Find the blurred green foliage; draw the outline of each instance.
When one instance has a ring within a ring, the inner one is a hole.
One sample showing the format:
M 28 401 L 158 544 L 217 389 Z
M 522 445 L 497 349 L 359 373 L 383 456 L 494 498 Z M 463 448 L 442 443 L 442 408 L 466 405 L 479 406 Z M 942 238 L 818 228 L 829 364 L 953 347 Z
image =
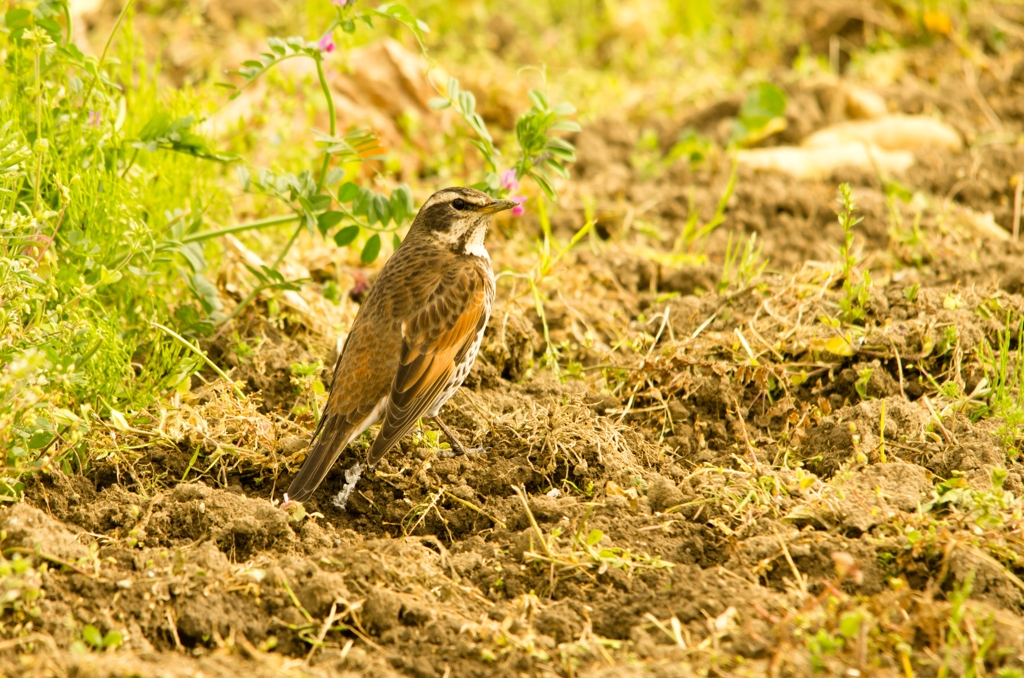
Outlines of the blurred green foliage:
M 198 227 L 205 207 L 216 195 L 207 166 L 195 157 L 213 153 L 190 130 L 194 103 L 185 92 L 157 96 L 153 70 L 142 61 L 130 35 L 115 43 L 114 51 L 103 59 L 83 55 L 67 37 L 64 1 L 10 7 L 0 37 L 0 51 L 6 55 L 0 80 L 0 306 L 0 447 L 6 455 L 6 471 L 0 482 L 0 497 L 11 499 L 20 490 L 22 475 L 57 463 L 69 468 L 85 460 L 83 436 L 98 417 L 113 411 L 137 412 L 169 389 L 186 382 L 198 362 L 149 326 L 149 321 L 176 321 L 188 328 L 219 310 L 215 290 L 203 275 L 206 263 L 200 248 L 182 243 L 182 236 Z

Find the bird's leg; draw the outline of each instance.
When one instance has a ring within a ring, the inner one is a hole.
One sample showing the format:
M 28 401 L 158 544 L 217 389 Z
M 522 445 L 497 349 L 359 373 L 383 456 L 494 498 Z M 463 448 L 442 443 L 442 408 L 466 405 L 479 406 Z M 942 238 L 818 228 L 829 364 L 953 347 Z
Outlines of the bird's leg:
M 444 432 L 450 443 L 452 450 L 459 455 L 466 455 L 466 450 L 459 439 L 455 434 L 443 421 L 439 416 L 435 416 L 434 420 L 442 430 Z
M 455 455 L 466 455 L 470 453 L 481 453 L 486 450 L 483 448 L 466 448 L 452 430 L 443 422 L 439 416 L 434 416 L 434 420 L 442 430 L 448 439 Z

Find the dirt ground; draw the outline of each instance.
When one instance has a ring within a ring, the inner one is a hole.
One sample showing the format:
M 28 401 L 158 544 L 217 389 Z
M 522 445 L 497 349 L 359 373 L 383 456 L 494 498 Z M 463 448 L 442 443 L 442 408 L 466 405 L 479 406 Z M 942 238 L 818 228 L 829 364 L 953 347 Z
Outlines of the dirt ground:
M 598 118 L 575 137 L 580 159 L 552 229 L 563 243 L 583 222 L 592 203 L 599 227 L 565 256 L 544 286 L 544 319 L 522 278 L 500 277 L 497 303 L 477 366 L 443 415 L 481 453 L 451 458 L 432 429 L 410 436 L 361 482 L 345 510 L 331 503 L 359 449 L 349 449 L 301 513 L 273 504 L 302 460 L 313 422 L 289 368 L 298 361 L 333 360 L 334 337 L 286 313 L 270 321 L 262 305 L 209 350 L 245 387 L 250 399 L 239 403 L 222 384 L 201 382 L 143 438 L 111 431 L 112 446 L 83 475 L 41 474 L 20 503 L 0 513 L 4 553 L 26 556 L 21 587 L 37 592 L 41 616 L 11 619 L 21 629 L 0 642 L 0 666 L 6 675 L 123 676 L 448 676 L 1019 675 L 1024 671 L 1024 541 L 1021 534 L 1024 464 L 1004 443 L 1001 418 L 973 416 L 971 394 L 993 381 L 980 355 L 1024 309 L 1024 245 L 1008 236 L 1020 219 L 1019 187 L 1024 166 L 1024 68 L 982 54 L 974 87 L 968 87 L 956 45 L 940 40 L 908 49 L 908 67 L 897 83 L 858 85 L 881 97 L 890 113 L 925 114 L 950 122 L 966 143 L 960 151 L 924 148 L 896 182 L 853 168 L 808 180 L 740 166 L 723 222 L 703 247 L 705 258 L 672 255 L 676 236 L 693 212 L 709 221 L 730 177 L 729 157 L 652 163 L 635 149 L 647 130 L 670 142 L 689 126 L 714 139 L 724 135 L 736 105 L 725 99 L 674 114 Z M 853 339 L 820 319 L 836 317 L 843 296 L 836 196 L 839 181 L 850 182 L 856 202 L 855 248 L 873 281 Z M 839 105 L 847 81 L 823 78 L 787 84 L 789 126 L 763 146 L 790 144 L 852 115 Z M 529 271 L 537 256 L 527 248 L 540 229 L 534 212 L 518 226 L 500 221 L 489 240 L 496 270 Z M 754 233 L 769 266 L 752 280 L 720 285 L 728 244 Z M 306 256 L 313 279 L 372 280 L 375 270 Z M 101 652 L 82 642 L 83 625 L 122 635 L 121 647 Z M 346 294 L 339 312 L 352 317 L 358 301 Z M 550 370 L 550 351 L 558 351 L 560 379 Z

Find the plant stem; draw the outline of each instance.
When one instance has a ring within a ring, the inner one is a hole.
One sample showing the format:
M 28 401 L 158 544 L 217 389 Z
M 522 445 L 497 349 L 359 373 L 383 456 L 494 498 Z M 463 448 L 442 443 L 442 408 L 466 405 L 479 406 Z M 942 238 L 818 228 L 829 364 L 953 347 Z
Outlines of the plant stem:
M 220 237 L 226 235 L 265 228 L 272 226 L 289 223 L 300 219 L 300 216 L 296 214 L 290 214 L 267 218 L 260 220 L 239 224 L 232 226 L 213 230 L 197 232 L 186 236 L 181 239 L 183 243 L 199 242 Z
M 139 149 L 135 148 L 134 152 L 129 162 L 121 173 L 120 178 L 124 179 L 137 158 L 139 153 Z
M 323 62 L 322 58 L 316 58 L 315 60 L 319 82 L 325 97 L 329 116 L 329 125 L 330 135 L 332 138 L 336 136 L 336 112 L 332 94 L 328 85 L 323 67 Z M 319 179 L 317 185 L 318 192 L 322 189 L 327 175 L 331 155 L 325 151 L 325 155 Z
M 332 95 L 324 71 L 322 58 L 318 57 L 315 60 L 319 83 L 324 94 L 327 105 L 329 117 L 329 128 L 331 137 L 336 136 L 336 113 Z M 276 271 L 302 231 L 303 225 L 301 222 L 297 227 L 277 258 L 272 267 Z M 327 175 L 331 157 L 330 153 L 325 152 L 320 174 L 317 184 L 317 192 L 322 191 Z
M 222 323 L 222 327 L 227 327 L 230 322 L 236 318 L 239 314 L 264 288 L 263 286 L 255 286 L 250 292 L 236 307 L 233 311 Z M 219 333 L 214 337 L 219 336 Z
M 302 231 L 303 227 L 301 222 L 297 227 L 277 258 L 272 266 L 272 268 L 276 271 L 284 259 L 286 255 L 295 242 Z
M 256 296 L 264 291 L 276 288 L 281 287 L 281 284 L 269 284 L 265 285 L 257 285 L 251 291 L 235 308 L 231 314 L 222 322 L 220 328 L 217 333 L 213 336 L 213 340 L 216 340 L 228 326 L 240 313 Z
M 166 333 L 177 341 L 200 357 L 203 361 L 221 377 L 230 384 L 240 400 L 245 400 L 245 396 L 235 382 L 200 349 L 195 345 L 185 339 L 173 330 L 159 323 L 150 321 L 150 325 L 154 326 Z
M 70 3 L 67 2 L 62 4 L 62 8 L 66 22 L 67 30 L 64 39 L 64 46 L 66 47 L 71 41 L 73 33 L 73 21 L 70 9 Z
M 37 43 L 34 58 L 34 64 L 35 84 L 37 104 L 37 117 L 36 121 L 37 131 L 36 143 L 38 144 L 42 138 L 41 127 L 42 129 L 42 109 L 43 111 L 40 66 L 40 52 Z M 36 147 L 37 157 L 33 204 L 33 215 L 37 215 L 40 192 L 41 170 L 43 155 Z
M 127 0 L 110 33 L 105 44 L 96 67 L 95 73 L 82 99 L 83 104 L 87 104 L 89 97 L 97 82 L 100 76 L 102 66 L 111 43 L 129 9 L 133 6 L 135 0 Z

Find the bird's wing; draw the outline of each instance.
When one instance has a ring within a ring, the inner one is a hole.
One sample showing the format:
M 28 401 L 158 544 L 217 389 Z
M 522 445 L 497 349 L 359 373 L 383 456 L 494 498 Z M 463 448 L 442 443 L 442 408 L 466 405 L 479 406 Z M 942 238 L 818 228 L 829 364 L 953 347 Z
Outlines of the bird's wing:
M 369 452 L 368 462 L 371 467 L 427 412 L 447 385 L 487 320 L 488 288 L 481 273 L 473 262 L 460 262 L 446 271 L 437 287 L 423 308 L 402 326 L 402 344 L 400 362 L 388 397 L 381 429 Z
M 390 387 L 397 366 L 400 344 L 397 328 L 385 327 L 383 331 L 375 331 L 376 324 L 360 315 L 353 326 L 338 360 L 326 405 L 312 440 L 312 447 L 300 470 L 288 488 L 289 500 L 303 501 L 311 495 L 323 480 L 341 453 L 353 438 L 377 421 L 381 410 L 380 406 Z

